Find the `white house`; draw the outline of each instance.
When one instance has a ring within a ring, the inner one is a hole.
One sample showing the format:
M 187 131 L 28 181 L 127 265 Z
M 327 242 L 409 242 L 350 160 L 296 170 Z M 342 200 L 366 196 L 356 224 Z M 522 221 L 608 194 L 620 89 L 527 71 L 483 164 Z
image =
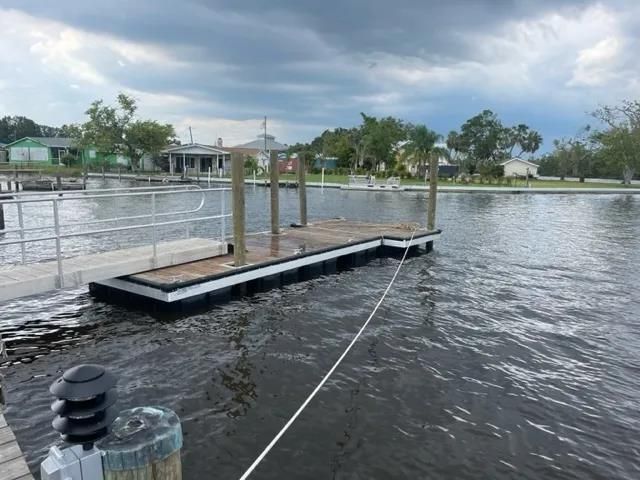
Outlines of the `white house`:
M 168 158 L 170 174 L 180 173 L 184 172 L 189 175 L 206 174 L 211 170 L 213 175 L 218 175 L 220 171 L 225 174 L 230 172 L 231 162 L 231 156 L 230 152 L 212 146 L 195 143 L 170 147 L 161 152 Z
M 518 176 L 525 177 L 529 175 L 536 177 L 539 165 L 533 163 L 516 157 L 515 157 L 500 164 L 504 167 L 504 176 L 509 177 Z

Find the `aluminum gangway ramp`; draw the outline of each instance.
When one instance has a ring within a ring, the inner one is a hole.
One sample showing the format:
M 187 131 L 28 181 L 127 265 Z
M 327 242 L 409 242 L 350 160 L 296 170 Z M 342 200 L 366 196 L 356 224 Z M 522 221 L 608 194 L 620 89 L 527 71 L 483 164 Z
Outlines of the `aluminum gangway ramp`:
M 178 186 L 134 187 L 43 193 L 12 192 L 10 198 L 0 197 L 0 209 L 4 209 L 8 222 L 0 232 L 0 250 L 9 246 L 12 250 L 5 250 L 4 265 L 0 266 L 0 302 L 63 288 L 72 288 L 95 282 L 196 261 L 229 253 L 225 233 L 226 219 L 232 215 L 225 210 L 225 195 L 230 192 L 230 188 L 203 188 L 193 185 Z M 82 215 L 88 205 L 110 206 L 111 216 Z M 55 243 L 55 252 L 42 260 L 42 242 Z M 91 239 L 104 234 L 108 234 L 110 239 L 97 251 Z M 204 225 L 206 232 L 191 237 L 191 224 Z M 72 249 L 76 254 L 64 255 L 67 240 L 73 242 Z M 213 233 L 211 229 L 219 224 L 219 233 Z M 132 244 L 131 231 L 137 232 Z M 32 220 L 29 215 L 38 212 Z
M 54 261 L 24 265 L 13 265 L 0 267 L 0 302 L 30 295 L 43 293 L 60 288 L 72 288 L 81 286 L 89 283 L 181 264 L 227 254 L 227 244 L 219 241 L 197 238 L 157 243 L 155 260 L 152 246 L 146 246 L 115 250 L 110 252 L 85 255 L 64 259 L 64 270 L 61 278 L 58 273 L 58 262 Z

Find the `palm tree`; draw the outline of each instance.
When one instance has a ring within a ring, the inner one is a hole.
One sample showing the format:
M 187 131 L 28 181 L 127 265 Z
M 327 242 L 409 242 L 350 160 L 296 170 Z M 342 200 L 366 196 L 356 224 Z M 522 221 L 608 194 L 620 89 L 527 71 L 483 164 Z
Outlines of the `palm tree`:
M 403 157 L 408 160 L 417 165 L 421 174 L 426 169 L 426 163 L 435 147 L 435 143 L 442 139 L 441 135 L 423 125 L 409 126 L 409 140 L 403 147 Z

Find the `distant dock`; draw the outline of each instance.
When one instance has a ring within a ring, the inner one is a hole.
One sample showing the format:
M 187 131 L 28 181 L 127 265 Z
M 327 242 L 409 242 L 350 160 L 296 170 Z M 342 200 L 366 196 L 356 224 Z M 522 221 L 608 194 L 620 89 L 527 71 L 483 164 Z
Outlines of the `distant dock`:
M 222 255 L 171 267 L 157 269 L 142 273 L 91 283 L 90 288 L 96 296 L 109 300 L 121 301 L 145 299 L 163 304 L 187 305 L 215 303 L 225 296 L 261 291 L 320 275 L 334 273 L 338 270 L 364 264 L 369 259 L 395 252 L 401 253 L 408 247 L 417 248 L 422 245 L 430 252 L 434 240 L 440 236 L 440 231 L 416 230 L 411 226 L 365 223 L 336 219 L 313 223 L 305 227 L 295 227 L 284 229 L 278 235 L 267 232 L 246 235 L 246 265 L 237 268 L 233 266 L 233 254 Z

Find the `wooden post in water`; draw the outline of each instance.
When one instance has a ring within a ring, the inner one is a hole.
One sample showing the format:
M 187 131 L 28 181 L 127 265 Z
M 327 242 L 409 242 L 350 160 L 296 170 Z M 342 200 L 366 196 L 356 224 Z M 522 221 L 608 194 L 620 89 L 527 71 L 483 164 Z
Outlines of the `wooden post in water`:
M 299 154 L 298 161 L 298 166 L 297 170 L 298 176 L 299 203 L 300 211 L 300 224 L 306 227 L 307 223 L 307 207 L 306 184 L 306 164 L 304 154 Z
M 430 159 L 429 174 L 429 190 L 428 205 L 427 228 L 430 231 L 435 230 L 436 215 L 437 193 L 438 171 L 438 158 L 436 155 L 432 155 Z
M 4 208 L 4 207 L 1 203 L 0 206 L 0 230 L 4 230 L 5 228 Z M 4 199 L 2 195 L 2 186 L 0 183 L 0 201 Z
M 233 218 L 234 252 L 234 265 L 237 267 L 245 265 L 246 261 L 245 230 L 245 207 L 244 184 L 244 160 L 242 154 L 233 152 L 231 159 L 232 181 L 232 200 L 233 204 L 232 209 Z
M 273 151 L 270 156 L 270 192 L 271 226 L 271 230 L 272 234 L 279 234 L 279 173 L 277 152 Z
M 121 412 L 113 424 L 109 435 L 95 443 L 103 453 L 103 466 L 104 480 L 182 480 L 182 472 L 180 451 L 184 442 L 179 418 L 173 411 L 160 407 L 138 407 Z
M 60 173 L 57 173 L 56 176 L 56 188 L 58 191 L 58 192 L 62 192 L 62 178 Z M 63 196 L 61 195 L 63 194 L 59 193 L 59 196 Z

